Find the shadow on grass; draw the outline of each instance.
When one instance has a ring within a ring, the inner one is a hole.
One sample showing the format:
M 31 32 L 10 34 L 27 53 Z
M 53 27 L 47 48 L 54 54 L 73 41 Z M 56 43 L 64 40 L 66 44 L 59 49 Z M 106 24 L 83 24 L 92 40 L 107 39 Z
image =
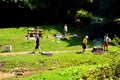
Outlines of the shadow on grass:
M 2 53 L 10 52 L 11 51 L 7 51 L 3 50 L 5 51 L 0 51 Z
M 78 38 L 74 37 L 72 37 L 69 39 L 65 41 L 70 44 L 67 45 L 67 47 L 75 46 L 79 46 L 77 45 L 81 46 L 82 44 L 82 37 L 76 37 Z
M 82 54 L 81 50 L 80 52 L 76 52 L 76 54 Z

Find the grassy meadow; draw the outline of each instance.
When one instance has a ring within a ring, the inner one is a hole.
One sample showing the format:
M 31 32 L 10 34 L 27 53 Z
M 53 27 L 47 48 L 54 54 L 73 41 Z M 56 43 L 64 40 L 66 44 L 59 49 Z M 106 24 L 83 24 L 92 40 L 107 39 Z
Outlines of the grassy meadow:
M 66 41 L 63 41 L 55 39 L 56 38 L 52 36 L 55 34 L 62 34 L 63 32 L 63 26 L 65 25 L 50 25 L 48 26 L 37 26 L 42 29 L 43 29 L 43 37 L 41 39 L 41 48 L 43 51 L 47 51 L 51 50 L 55 51 L 56 50 L 65 50 L 76 49 L 80 49 L 81 41 L 82 38 L 80 34 L 80 37 L 76 39 L 77 38 L 70 38 Z M 26 51 L 30 51 L 34 50 L 35 45 L 35 41 L 33 40 L 26 40 L 26 37 L 28 28 L 31 28 L 29 27 L 21 27 L 17 28 L 4 28 L 0 29 L 0 43 L 1 41 L 0 45 L 2 45 L 0 50 L 1 52 L 4 48 L 4 46 L 8 44 L 12 45 L 12 52 L 19 52 Z M 74 34 L 74 32 L 75 30 L 70 28 L 69 31 L 69 33 Z M 47 38 L 45 37 L 49 36 L 52 38 Z
M 41 40 L 41 50 L 44 51 L 53 51 L 53 53 L 53 55 L 51 56 L 47 56 L 39 54 L 29 54 L 29 53 L 18 55 L 6 55 L 0 56 L 0 60 L 1 64 L 3 61 L 4 65 L 5 66 L 0 67 L 0 71 L 7 73 L 12 73 L 16 68 L 21 69 L 21 67 L 24 71 L 30 73 L 23 76 L 22 76 L 14 75 L 16 76 L 9 78 L 5 78 L 1 80 L 78 80 L 83 79 L 84 74 L 85 75 L 87 76 L 89 72 L 93 72 L 100 69 L 102 67 L 110 67 L 112 63 L 113 62 L 119 60 L 119 56 L 120 51 L 118 47 L 114 46 L 110 46 L 109 51 L 104 53 L 105 54 L 95 54 L 91 52 L 92 44 L 90 40 L 89 40 L 88 44 L 88 48 L 85 53 L 80 53 L 80 51 L 82 51 L 81 45 L 83 37 L 88 33 L 86 33 L 86 28 L 89 28 L 87 27 L 81 28 L 81 32 L 77 35 L 79 35 L 78 38 L 74 38 L 72 35 L 68 35 L 68 40 L 61 40 L 57 39 L 53 36 L 51 36 L 55 34 L 59 34 L 63 33 L 63 27 L 64 25 L 48 25 L 43 26 L 36 26 L 42 28 L 44 33 L 43 34 Z M 4 46 L 8 44 L 12 45 L 12 52 L 11 52 L 8 54 L 15 52 L 30 52 L 34 50 L 35 44 L 35 40 L 26 40 L 25 36 L 27 35 L 27 31 L 28 27 L 22 27 L 16 28 L 12 27 L 14 28 L 1 28 L 0 31 L 0 54 L 7 54 L 5 53 L 4 52 Z M 89 76 L 91 77 L 85 80 L 108 80 L 105 76 L 104 79 Z M 68 28 L 69 32 L 69 33 L 74 34 L 76 29 L 73 26 L 72 28 Z M 98 73 L 93 73 L 96 75 L 98 75 Z M 56 53 L 54 53 L 55 51 L 59 51 Z M 114 76 L 110 74 L 109 76 Z M 117 52 L 117 56 L 115 55 Z M 46 37 L 49 36 L 49 38 Z M 108 73 L 113 73 L 111 72 L 110 72 Z

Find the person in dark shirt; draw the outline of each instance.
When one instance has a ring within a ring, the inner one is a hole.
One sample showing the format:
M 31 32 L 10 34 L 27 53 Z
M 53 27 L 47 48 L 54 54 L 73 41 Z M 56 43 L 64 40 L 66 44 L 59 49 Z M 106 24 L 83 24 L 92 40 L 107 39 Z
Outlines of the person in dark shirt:
M 35 53 L 37 49 L 41 50 L 39 49 L 40 47 L 40 38 L 38 34 L 36 34 L 36 43 L 35 50 L 32 52 Z M 40 52 L 39 51 L 39 53 L 40 53 Z

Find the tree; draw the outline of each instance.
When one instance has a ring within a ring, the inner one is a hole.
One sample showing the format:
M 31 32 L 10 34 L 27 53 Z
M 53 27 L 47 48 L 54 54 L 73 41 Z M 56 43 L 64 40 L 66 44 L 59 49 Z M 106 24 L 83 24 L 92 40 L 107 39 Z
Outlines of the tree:
M 120 17 L 119 10 L 120 10 L 120 6 L 119 3 L 120 5 L 120 0 L 99 0 L 99 7 L 97 13 L 101 15 L 99 16 L 102 16 L 108 19 L 113 19 L 119 17 Z

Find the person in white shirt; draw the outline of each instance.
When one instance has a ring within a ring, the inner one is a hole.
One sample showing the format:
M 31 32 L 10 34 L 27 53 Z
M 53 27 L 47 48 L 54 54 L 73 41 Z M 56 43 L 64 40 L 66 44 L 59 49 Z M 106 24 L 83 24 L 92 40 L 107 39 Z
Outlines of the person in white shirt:
M 104 37 L 104 51 L 108 51 L 109 39 L 108 35 L 107 33 Z
M 64 26 L 64 35 L 66 38 L 67 31 L 68 33 L 68 28 L 66 23 Z

